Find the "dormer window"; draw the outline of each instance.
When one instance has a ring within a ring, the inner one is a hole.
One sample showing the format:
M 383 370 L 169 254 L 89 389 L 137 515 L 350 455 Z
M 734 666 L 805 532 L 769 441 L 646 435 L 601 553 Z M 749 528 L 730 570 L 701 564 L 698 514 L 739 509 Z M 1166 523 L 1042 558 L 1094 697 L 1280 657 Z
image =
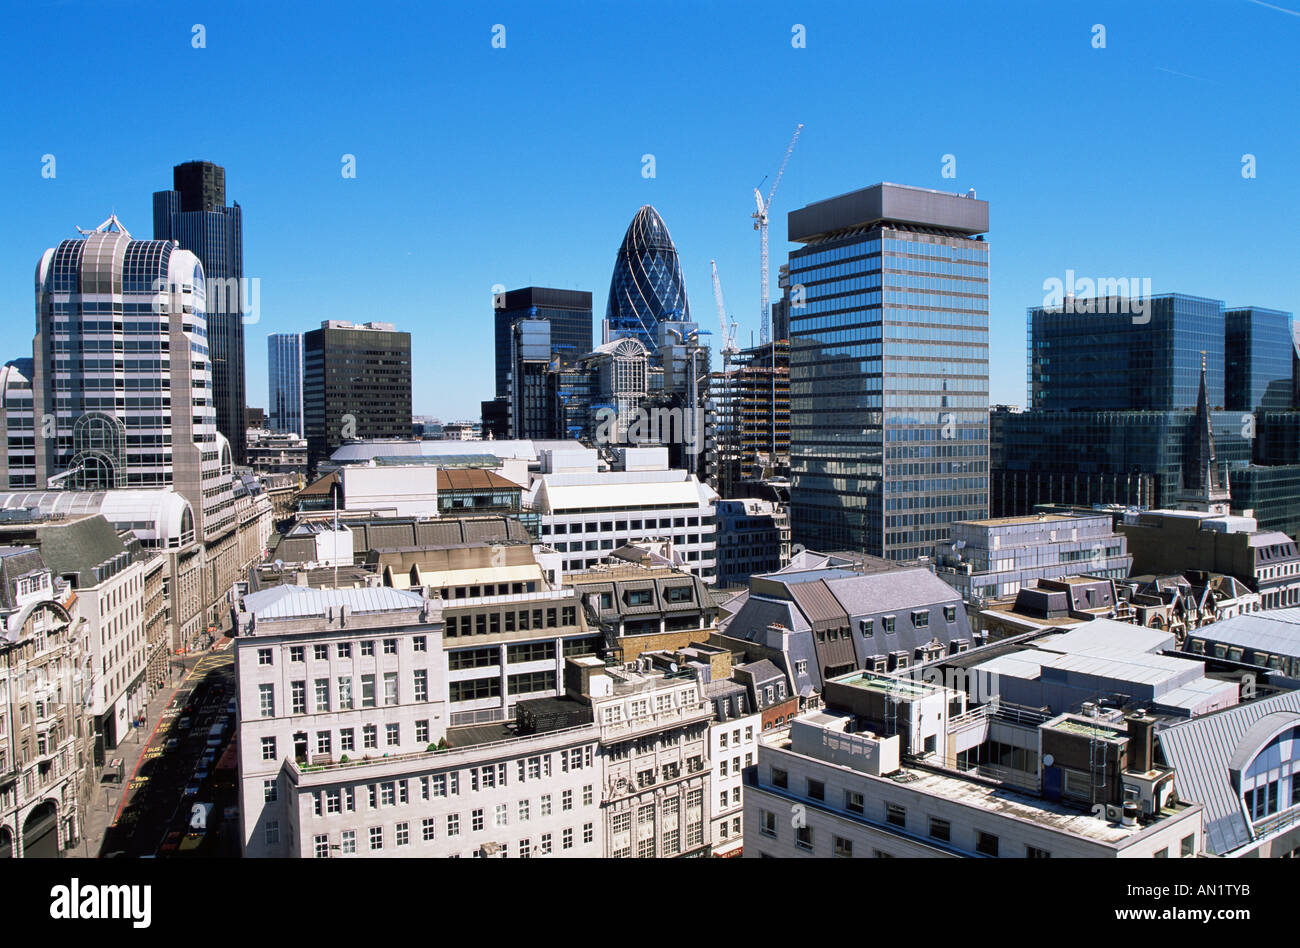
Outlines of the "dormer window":
M 895 616 L 892 615 L 882 616 L 881 621 L 883 630 L 886 634 L 895 632 Z

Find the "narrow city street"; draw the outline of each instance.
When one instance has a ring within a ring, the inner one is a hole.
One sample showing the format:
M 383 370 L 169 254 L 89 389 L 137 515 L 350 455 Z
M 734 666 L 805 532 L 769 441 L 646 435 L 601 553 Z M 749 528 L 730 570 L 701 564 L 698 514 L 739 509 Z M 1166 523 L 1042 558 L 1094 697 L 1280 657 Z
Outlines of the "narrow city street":
M 150 704 L 147 725 L 107 755 L 123 761 L 123 784 L 101 783 L 93 792 L 85 819 L 86 855 L 146 858 L 154 857 L 238 855 L 238 840 L 224 832 L 223 815 L 238 803 L 232 756 L 225 756 L 231 745 L 235 716 L 229 708 L 234 696 L 232 639 L 221 639 L 212 649 L 184 660 L 184 678 L 174 690 L 162 689 Z M 202 808 L 203 833 L 192 826 L 193 812 L 197 804 L 212 804 Z

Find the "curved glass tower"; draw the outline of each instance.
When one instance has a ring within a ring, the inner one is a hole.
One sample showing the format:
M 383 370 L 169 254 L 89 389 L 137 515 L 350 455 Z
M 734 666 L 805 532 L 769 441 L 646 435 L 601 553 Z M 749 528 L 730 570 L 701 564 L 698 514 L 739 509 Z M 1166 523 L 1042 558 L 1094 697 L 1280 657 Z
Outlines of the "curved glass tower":
M 652 206 L 646 205 L 640 208 L 630 224 L 617 254 L 610 286 L 603 336 L 605 342 L 629 336 L 635 337 L 653 354 L 657 353 L 658 324 L 667 321 L 689 321 L 690 315 L 678 254 L 662 218 Z

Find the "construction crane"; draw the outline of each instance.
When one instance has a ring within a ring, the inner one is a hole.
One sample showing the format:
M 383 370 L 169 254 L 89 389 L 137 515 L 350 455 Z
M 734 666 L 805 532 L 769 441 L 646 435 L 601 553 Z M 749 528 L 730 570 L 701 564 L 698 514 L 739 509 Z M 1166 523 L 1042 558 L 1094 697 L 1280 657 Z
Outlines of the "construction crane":
M 723 341 L 721 352 L 725 358 L 739 351 L 735 344 L 735 337 L 738 325 L 734 320 L 728 325 L 726 317 L 723 296 L 715 260 L 711 262 L 713 287 Z
M 795 130 L 765 201 L 759 189 L 755 187 L 754 192 L 757 208 L 752 216 L 755 222 L 753 227 L 760 232 L 761 254 L 760 345 L 766 345 L 769 341 L 770 322 L 769 295 L 768 214 L 776 191 L 803 127 L 801 122 Z
M 728 324 L 720 281 L 715 261 L 711 261 L 713 287 L 722 336 L 721 351 L 723 358 L 723 410 L 722 427 L 723 455 L 719 483 L 723 498 L 730 498 L 730 478 L 732 458 L 732 438 L 736 421 L 731 389 L 730 357 L 739 351 L 735 343 L 735 337 L 738 325 L 734 320 Z

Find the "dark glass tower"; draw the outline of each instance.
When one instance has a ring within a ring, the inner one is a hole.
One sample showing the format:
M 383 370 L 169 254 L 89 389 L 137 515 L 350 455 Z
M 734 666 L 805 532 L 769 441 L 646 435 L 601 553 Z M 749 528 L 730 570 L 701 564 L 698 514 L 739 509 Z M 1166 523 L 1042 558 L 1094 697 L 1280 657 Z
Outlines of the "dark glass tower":
M 521 320 L 550 320 L 551 356 L 564 366 L 570 366 L 593 349 L 593 325 L 592 296 L 591 292 L 538 287 L 528 287 L 499 294 L 494 301 L 496 398 L 511 399 L 510 377 L 514 326 Z
M 828 551 L 851 550 L 898 560 L 933 554 L 935 541 L 948 538 L 950 521 L 985 517 L 988 503 L 988 247 L 981 237 L 988 229 L 988 203 L 970 197 L 884 183 L 804 207 L 789 214 L 789 239 L 803 245 L 789 255 L 791 501 L 793 538 L 811 548 Z
M 174 240 L 200 258 L 208 281 L 208 336 L 212 365 L 217 428 L 227 439 L 236 464 L 246 464 L 245 361 L 243 334 L 246 302 L 243 295 L 242 212 L 238 203 L 226 207 L 225 168 L 208 161 L 192 161 L 174 167 L 174 189 L 153 193 L 154 233 L 155 240 Z
M 1293 351 L 1291 313 L 1256 307 L 1244 307 L 1225 312 L 1226 329 L 1225 342 L 1226 379 L 1225 408 L 1242 411 L 1279 410 L 1291 407 L 1293 376 Z
M 411 335 L 398 330 L 391 324 L 374 322 L 355 325 L 347 321 L 323 321 L 321 328 L 303 334 L 303 395 L 304 435 L 308 442 L 308 461 L 312 469 L 347 439 L 404 439 L 412 437 Z
M 678 254 L 662 218 L 652 206 L 647 205 L 640 208 L 627 230 L 617 255 L 611 280 L 603 336 L 605 343 L 625 336 L 635 336 L 654 356 L 659 350 L 658 324 L 667 321 L 690 321 L 690 314 Z

